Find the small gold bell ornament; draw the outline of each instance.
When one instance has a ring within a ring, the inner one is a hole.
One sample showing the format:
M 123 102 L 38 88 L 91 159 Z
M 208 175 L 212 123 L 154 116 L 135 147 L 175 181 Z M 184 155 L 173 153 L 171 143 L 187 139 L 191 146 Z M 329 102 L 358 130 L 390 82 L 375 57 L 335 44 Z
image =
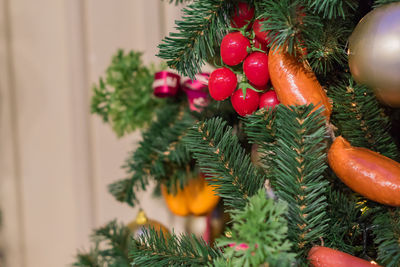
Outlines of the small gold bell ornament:
M 158 232 L 162 232 L 164 237 L 166 237 L 170 235 L 169 231 L 165 226 L 158 222 L 154 220 L 148 219 L 145 213 L 142 209 L 140 209 L 135 220 L 129 223 L 127 226 L 135 237 L 137 237 L 143 234 L 143 230 L 152 228 Z
M 373 89 L 378 99 L 382 102 L 393 107 L 400 107 L 400 2 L 385 5 L 375 9 L 362 18 L 356 27 L 349 39 L 348 57 L 350 70 L 355 80 L 359 83 L 364 84 Z

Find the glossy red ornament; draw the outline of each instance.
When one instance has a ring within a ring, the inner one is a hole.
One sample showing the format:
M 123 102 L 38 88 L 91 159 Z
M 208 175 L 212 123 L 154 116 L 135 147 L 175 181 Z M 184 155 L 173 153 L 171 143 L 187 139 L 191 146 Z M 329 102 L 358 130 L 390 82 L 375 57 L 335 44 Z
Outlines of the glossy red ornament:
M 260 52 L 257 51 L 250 54 L 244 61 L 243 66 L 243 70 L 246 76 L 251 83 L 257 86 L 263 86 L 267 84 L 269 80 L 268 58 L 267 54 Z
M 232 95 L 237 86 L 237 78 L 235 74 L 229 69 L 224 67 L 215 70 L 212 72 L 208 82 L 209 91 L 212 98 L 219 101 L 223 100 L 227 98 Z
M 243 96 L 243 91 L 244 90 L 240 89 L 234 92 L 231 98 L 231 102 L 233 107 L 237 113 L 241 116 L 245 116 L 252 113 L 257 110 L 259 102 L 259 93 L 252 90 L 253 89 L 247 88 L 245 98 Z
M 271 41 L 271 40 L 268 36 L 269 31 L 262 31 L 262 24 L 261 22 L 268 20 L 266 19 L 258 19 L 254 21 L 253 26 L 253 30 L 257 39 L 261 42 L 265 44 L 269 44 Z
M 275 91 L 272 90 L 261 94 L 259 104 L 259 108 L 273 108 L 280 103 L 275 92 Z
M 242 62 L 246 57 L 248 55 L 247 48 L 250 47 L 250 41 L 244 36 L 239 32 L 233 32 L 226 35 L 223 39 L 221 43 L 220 50 L 221 57 L 224 63 L 228 65 L 233 66 L 238 64 Z
M 254 38 L 253 41 L 253 45 L 254 47 L 262 50 L 267 52 L 268 49 L 266 44 L 261 42 L 256 38 Z
M 249 6 L 247 3 L 243 2 L 239 2 L 237 11 L 234 13 L 231 19 L 231 26 L 235 28 L 241 28 L 245 25 L 250 21 L 251 21 L 254 16 L 254 8 Z
M 316 267 L 381 267 L 378 265 L 367 261 L 337 250 L 325 247 L 317 246 L 311 249 L 308 254 L 308 259 L 310 262 L 311 266 Z

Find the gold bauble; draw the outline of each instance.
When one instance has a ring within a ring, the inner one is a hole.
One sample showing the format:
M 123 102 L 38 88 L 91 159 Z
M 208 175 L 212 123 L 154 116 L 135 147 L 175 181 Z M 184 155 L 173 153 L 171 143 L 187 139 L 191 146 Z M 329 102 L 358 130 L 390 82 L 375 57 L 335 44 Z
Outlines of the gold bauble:
M 375 9 L 366 15 L 358 24 L 349 39 L 349 48 L 348 53 L 350 70 L 355 80 L 359 83 L 364 84 L 372 88 L 379 99 L 386 104 L 392 106 L 400 106 L 400 2 L 385 5 Z
M 144 211 L 140 209 L 135 220 L 129 223 L 127 226 L 135 237 L 138 237 L 143 234 L 143 230 L 152 228 L 158 232 L 162 232 L 164 237 L 168 237 L 170 235 L 169 231 L 165 226 L 158 222 L 154 220 L 148 219 Z

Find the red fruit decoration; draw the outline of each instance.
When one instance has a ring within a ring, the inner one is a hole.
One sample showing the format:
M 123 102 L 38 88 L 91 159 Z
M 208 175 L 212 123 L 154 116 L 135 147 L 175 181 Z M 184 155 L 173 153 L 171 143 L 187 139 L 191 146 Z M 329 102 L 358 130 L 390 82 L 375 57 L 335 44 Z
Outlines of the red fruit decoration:
M 214 70 L 211 74 L 208 83 L 209 91 L 212 98 L 218 101 L 224 100 L 225 99 L 232 95 L 237 86 L 237 76 L 229 69 L 224 67 Z
M 271 90 L 262 94 L 260 97 L 259 106 L 260 110 L 262 108 L 273 108 L 280 103 L 275 92 Z
M 244 60 L 243 69 L 246 76 L 250 82 L 256 86 L 264 86 L 268 83 L 269 79 L 268 61 L 268 57 L 265 53 L 259 52 L 253 52 Z
M 325 247 L 316 246 L 311 249 L 308 254 L 308 258 L 312 267 L 318 267 L 374 267 L 380 267 L 379 265 L 367 261 L 353 256 L 349 254 Z
M 247 3 L 243 2 L 239 2 L 237 11 L 233 14 L 231 21 L 231 26 L 235 28 L 241 28 L 246 25 L 249 21 L 251 21 L 254 16 L 254 8 L 249 6 Z
M 247 49 L 250 48 L 250 41 L 244 36 L 243 36 L 241 32 L 233 32 L 226 35 L 223 39 L 221 43 L 220 50 L 221 57 L 224 63 L 228 65 L 232 66 L 236 65 L 240 63 L 245 59 L 248 54 Z
M 267 45 L 261 42 L 256 38 L 254 38 L 253 41 L 253 46 L 256 48 L 260 49 L 264 51 L 267 51 L 268 47 L 267 49 Z
M 252 113 L 257 110 L 259 102 L 259 93 L 256 92 L 249 88 L 247 88 L 246 91 L 245 98 L 244 98 L 242 89 L 235 91 L 231 98 L 231 102 L 233 107 L 237 113 L 241 116 L 245 116 Z
M 268 20 L 266 19 L 258 19 L 254 21 L 253 26 L 253 30 L 258 41 L 259 41 L 264 44 L 268 44 L 272 41 L 271 40 L 268 36 L 269 31 L 262 31 L 262 24 L 261 22 Z

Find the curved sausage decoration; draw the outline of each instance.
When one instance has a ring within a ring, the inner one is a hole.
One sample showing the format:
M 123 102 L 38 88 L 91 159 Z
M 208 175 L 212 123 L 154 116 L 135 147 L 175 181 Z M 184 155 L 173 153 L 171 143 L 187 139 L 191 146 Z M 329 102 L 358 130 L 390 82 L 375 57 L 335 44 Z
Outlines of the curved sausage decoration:
M 380 267 L 377 264 L 368 262 L 368 261 L 358 258 L 346 253 L 340 251 L 325 247 L 316 246 L 311 249 L 308 254 L 308 258 L 310 262 L 311 266 L 316 267 L 371 267 Z
M 282 51 L 282 49 L 275 50 L 271 49 L 268 56 L 269 60 L 268 62 L 270 77 L 273 87 L 277 94 L 278 98 L 283 105 L 303 105 L 313 103 L 318 109 L 322 104 L 325 108 L 324 115 L 329 119 L 332 110 L 332 106 L 325 92 L 313 72 L 302 63 L 297 60 L 297 58 L 287 53 Z
M 400 163 L 393 160 L 380 154 L 364 148 L 353 147 L 342 136 L 336 138 L 328 152 L 328 161 L 330 166 L 338 177 L 349 187 L 354 191 L 372 200 L 386 205 L 395 206 L 400 206 Z

